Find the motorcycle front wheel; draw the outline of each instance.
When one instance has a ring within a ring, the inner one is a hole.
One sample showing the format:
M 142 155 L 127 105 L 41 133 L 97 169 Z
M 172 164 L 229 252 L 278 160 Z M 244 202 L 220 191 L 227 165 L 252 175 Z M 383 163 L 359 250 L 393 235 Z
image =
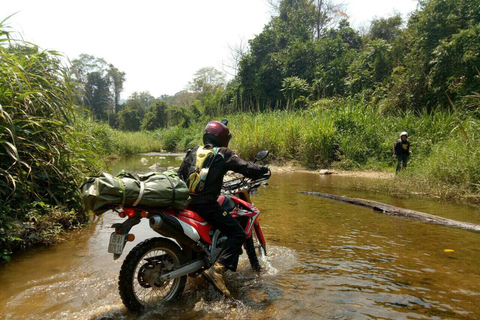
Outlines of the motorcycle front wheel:
M 143 311 L 147 307 L 152 307 L 162 301 L 172 301 L 178 298 L 183 292 L 186 283 L 187 275 L 167 281 L 161 281 L 158 276 L 172 271 L 178 268 L 185 263 L 184 255 L 179 247 L 173 241 L 163 238 L 151 238 L 140 243 L 132 249 L 125 259 L 122 265 L 118 282 L 120 295 L 124 304 L 131 312 L 138 313 Z
M 261 263 L 260 265 L 259 257 L 262 258 L 266 255 L 264 250 L 259 241 L 257 238 L 256 234 L 252 232 L 252 236 L 251 237 L 246 239 L 245 244 L 245 248 L 251 267 L 253 270 L 258 272 L 262 270 Z

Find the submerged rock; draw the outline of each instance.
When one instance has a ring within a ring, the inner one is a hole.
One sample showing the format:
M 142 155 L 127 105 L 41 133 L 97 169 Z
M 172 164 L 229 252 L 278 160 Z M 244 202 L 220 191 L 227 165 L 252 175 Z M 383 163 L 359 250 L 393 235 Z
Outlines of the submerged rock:
M 165 170 L 165 167 L 160 166 L 158 163 L 156 163 L 149 167 L 149 169 L 151 169 L 153 171 L 157 172 L 161 172 Z

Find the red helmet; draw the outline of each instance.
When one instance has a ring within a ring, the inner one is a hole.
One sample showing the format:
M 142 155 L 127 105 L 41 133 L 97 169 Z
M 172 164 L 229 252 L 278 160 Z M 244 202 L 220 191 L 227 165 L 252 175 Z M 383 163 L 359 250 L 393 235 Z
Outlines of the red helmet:
M 203 139 L 204 144 L 212 144 L 218 147 L 228 147 L 229 140 L 231 139 L 231 134 L 227 126 L 220 122 L 216 121 L 212 121 L 207 124 L 204 130 Z

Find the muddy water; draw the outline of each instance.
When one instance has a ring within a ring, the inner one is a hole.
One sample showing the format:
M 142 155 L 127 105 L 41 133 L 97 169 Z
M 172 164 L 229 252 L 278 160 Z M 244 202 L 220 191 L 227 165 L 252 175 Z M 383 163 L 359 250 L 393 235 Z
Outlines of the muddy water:
M 268 258 L 262 262 L 265 270 L 259 275 L 251 271 L 244 254 L 238 273 L 228 275 L 227 284 L 234 298 L 225 300 L 202 279 L 189 279 L 184 295 L 178 303 L 161 305 L 139 317 L 128 313 L 121 303 L 117 288 L 117 277 L 125 254 L 116 262 L 106 251 L 111 224 L 122 220 L 111 213 L 107 213 L 88 227 L 68 234 L 64 243 L 48 248 L 34 250 L 13 258 L 11 263 L 0 267 L 0 318 L 5 319 L 480 319 L 480 234 L 461 230 L 426 224 L 380 214 L 368 209 L 296 193 L 300 190 L 310 190 L 371 199 L 474 223 L 480 223 L 480 211 L 476 208 L 464 205 L 423 200 L 402 200 L 355 191 L 355 186 L 360 180 L 350 177 L 322 176 L 312 173 L 279 173 L 272 176 L 269 187 L 260 189 L 252 200 L 262 210 L 261 221 L 268 244 Z M 120 159 L 111 171 L 115 173 L 121 168 L 141 172 L 149 171 L 148 167 L 158 161 L 162 167 L 178 165 L 180 159 L 151 154 Z M 125 252 L 144 239 L 155 235 L 145 222 L 133 229 L 136 236 L 136 242 L 127 244 Z

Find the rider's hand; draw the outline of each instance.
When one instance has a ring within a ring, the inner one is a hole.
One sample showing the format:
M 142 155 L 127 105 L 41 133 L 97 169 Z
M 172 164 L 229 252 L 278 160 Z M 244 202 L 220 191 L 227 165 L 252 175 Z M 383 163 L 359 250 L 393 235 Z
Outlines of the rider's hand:
M 262 173 L 263 174 L 265 174 L 269 172 L 269 168 L 267 166 L 263 166 L 261 167 Z

